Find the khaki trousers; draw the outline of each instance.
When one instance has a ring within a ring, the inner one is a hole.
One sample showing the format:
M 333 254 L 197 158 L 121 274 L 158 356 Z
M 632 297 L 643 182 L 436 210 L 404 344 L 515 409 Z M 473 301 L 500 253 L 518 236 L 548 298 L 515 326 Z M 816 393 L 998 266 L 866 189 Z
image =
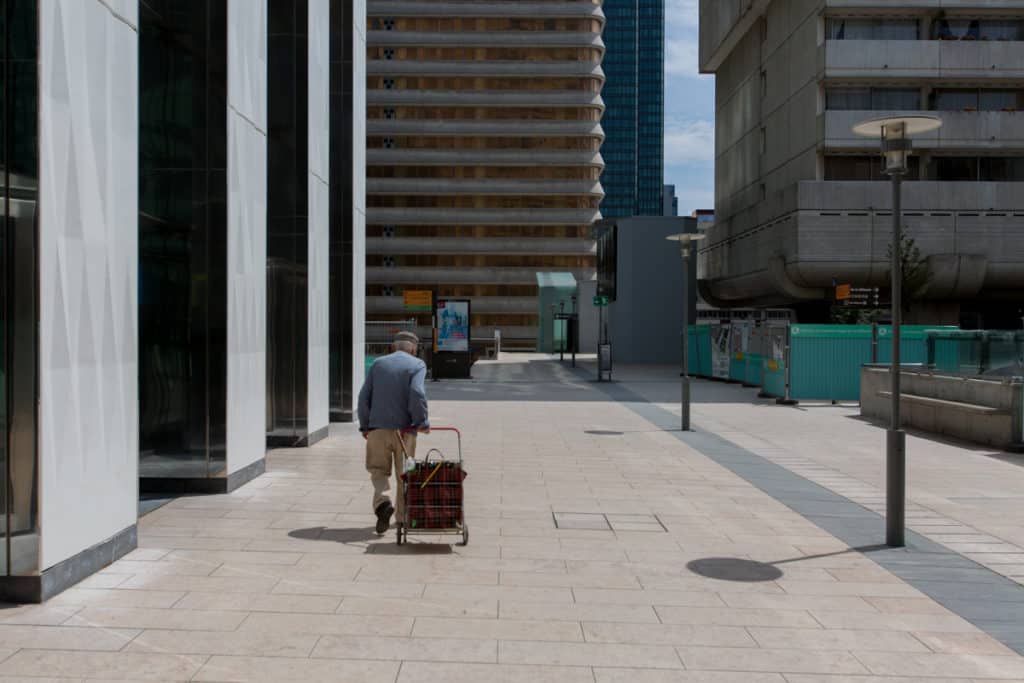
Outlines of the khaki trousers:
M 396 510 L 395 522 L 404 522 L 404 486 L 400 477 L 403 471 L 403 450 L 399 439 L 404 439 L 405 451 L 411 459 L 415 456 L 416 436 L 413 432 L 401 435 L 398 430 L 379 429 L 368 432 L 366 448 L 366 468 L 370 475 L 374 490 L 372 505 L 375 512 L 381 503 L 392 502 L 389 496 L 392 468 L 395 472 L 396 488 L 394 505 Z

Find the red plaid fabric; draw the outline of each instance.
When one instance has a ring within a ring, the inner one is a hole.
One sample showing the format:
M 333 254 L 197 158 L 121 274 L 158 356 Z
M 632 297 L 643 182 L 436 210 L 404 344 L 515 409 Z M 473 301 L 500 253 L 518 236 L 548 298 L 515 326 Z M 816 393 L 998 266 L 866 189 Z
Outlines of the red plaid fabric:
M 403 474 L 402 478 L 405 483 L 405 511 L 409 529 L 450 529 L 461 528 L 463 521 L 463 481 L 467 474 L 457 462 L 417 462 L 415 469 Z

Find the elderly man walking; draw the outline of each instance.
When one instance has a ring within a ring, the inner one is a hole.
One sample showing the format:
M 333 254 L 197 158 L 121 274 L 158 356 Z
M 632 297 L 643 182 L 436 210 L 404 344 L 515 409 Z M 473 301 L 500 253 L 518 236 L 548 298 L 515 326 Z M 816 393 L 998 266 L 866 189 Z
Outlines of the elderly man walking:
M 412 332 L 399 332 L 394 339 L 391 354 L 377 359 L 371 366 L 359 395 L 358 416 L 361 431 L 367 442 L 366 455 L 366 468 L 370 475 L 374 490 L 372 506 L 377 518 L 376 532 L 381 535 L 389 529 L 391 517 L 396 511 L 389 496 L 392 468 L 395 472 L 397 519 L 400 523 L 404 519 L 402 474 L 403 448 L 410 458 L 414 456 L 416 441 L 415 433 L 402 434 L 403 430 L 413 429 L 420 432 L 429 432 L 428 408 L 424 385 L 426 370 L 426 364 L 416 356 L 419 340 Z

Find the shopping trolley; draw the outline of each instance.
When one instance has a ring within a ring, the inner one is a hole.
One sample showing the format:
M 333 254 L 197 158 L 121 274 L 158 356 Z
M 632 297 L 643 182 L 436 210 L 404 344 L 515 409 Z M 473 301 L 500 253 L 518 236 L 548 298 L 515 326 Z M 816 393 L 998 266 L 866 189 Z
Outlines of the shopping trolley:
M 397 526 L 397 545 L 404 545 L 410 534 L 439 535 L 461 535 L 462 539 L 458 544 L 464 546 L 468 544 L 468 526 L 465 521 L 463 481 L 467 475 L 463 467 L 461 435 L 458 429 L 449 427 L 431 428 L 431 432 L 453 432 L 457 441 L 458 460 L 450 460 L 437 448 L 429 448 L 421 460 L 410 457 L 406 449 L 404 439 L 400 440 L 403 453 L 401 474 L 404 518 L 399 520 Z M 403 433 L 414 433 L 415 430 L 407 430 Z

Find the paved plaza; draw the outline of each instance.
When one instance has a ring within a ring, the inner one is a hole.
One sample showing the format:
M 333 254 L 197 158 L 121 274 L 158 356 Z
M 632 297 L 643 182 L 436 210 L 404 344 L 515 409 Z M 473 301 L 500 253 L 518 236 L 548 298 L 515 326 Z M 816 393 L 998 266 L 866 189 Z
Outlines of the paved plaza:
M 0 681 L 26 680 L 619 682 L 830 683 L 1024 681 L 1024 644 L 1019 562 L 1024 471 L 1007 456 L 920 438 L 911 438 L 911 547 L 902 552 L 879 548 L 883 431 L 858 419 L 849 407 L 813 406 L 786 408 L 755 400 L 750 390 L 707 382 L 695 385 L 694 434 L 675 432 L 677 376 L 670 369 L 636 368 L 617 372 L 618 383 L 597 385 L 586 366 L 575 371 L 539 356 L 509 356 L 505 362 L 476 365 L 474 381 L 429 384 L 434 426 L 456 425 L 464 431 L 470 544 L 462 549 L 415 536 L 407 547 L 373 533 L 362 440 L 352 426 L 334 426 L 330 438 L 309 449 L 272 451 L 267 474 L 229 495 L 180 498 L 140 519 L 140 549 L 44 605 L 0 608 Z M 435 432 L 420 443 L 454 454 L 449 435 Z

